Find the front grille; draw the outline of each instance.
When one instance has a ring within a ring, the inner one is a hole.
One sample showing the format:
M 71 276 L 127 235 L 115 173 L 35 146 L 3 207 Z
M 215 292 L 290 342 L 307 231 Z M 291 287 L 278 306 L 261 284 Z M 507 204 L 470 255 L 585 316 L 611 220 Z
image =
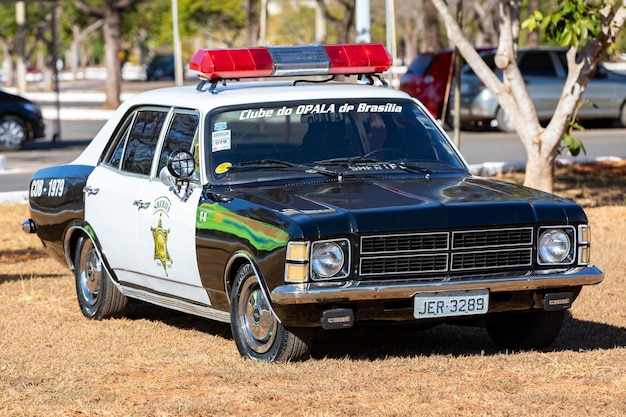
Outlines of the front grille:
M 533 229 L 530 227 L 520 228 L 494 229 L 462 231 L 366 236 L 361 237 L 359 275 L 364 276 L 377 276 L 407 274 L 441 274 L 469 271 L 527 267 L 532 266 Z
M 378 254 L 399 252 L 408 251 L 418 251 L 442 249 L 448 249 L 448 233 L 444 233 L 392 235 L 372 236 L 362 238 L 361 249 L 361 254 Z

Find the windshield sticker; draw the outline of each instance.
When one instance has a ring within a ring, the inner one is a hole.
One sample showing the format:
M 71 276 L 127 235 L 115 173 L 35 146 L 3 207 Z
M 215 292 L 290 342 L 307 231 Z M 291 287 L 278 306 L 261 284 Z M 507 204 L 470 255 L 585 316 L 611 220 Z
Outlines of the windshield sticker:
M 319 103 L 317 104 L 305 104 L 292 107 L 283 106 L 282 108 L 265 109 L 263 108 L 242 110 L 239 116 L 239 120 L 243 120 L 267 118 L 276 116 L 303 115 L 356 112 L 359 113 L 401 113 L 404 106 L 394 103 L 377 104 L 365 103 L 346 103 L 342 104 L 336 103 Z
M 216 152 L 226 150 L 231 150 L 231 130 L 223 130 L 221 131 L 216 131 L 212 132 L 212 152 Z
M 232 166 L 232 163 L 228 162 L 226 162 L 219 164 L 215 169 L 215 173 L 218 174 L 223 174 L 229 171 Z
M 213 130 L 215 131 L 219 131 L 226 130 L 227 128 L 227 122 L 215 122 Z
M 424 128 L 428 129 L 435 130 L 435 127 L 431 122 L 426 115 L 417 109 L 414 109 L 413 111 L 416 118 Z

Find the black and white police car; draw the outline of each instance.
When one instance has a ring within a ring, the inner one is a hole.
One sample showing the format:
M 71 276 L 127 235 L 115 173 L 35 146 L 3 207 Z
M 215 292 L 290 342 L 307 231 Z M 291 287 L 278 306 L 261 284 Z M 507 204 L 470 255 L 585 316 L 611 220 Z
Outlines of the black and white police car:
M 380 75 L 389 69 L 392 59 L 382 44 L 362 44 L 213 50 L 199 50 L 189 67 L 202 78 L 199 86 L 148 91 L 125 101 L 75 162 L 40 170 L 32 177 L 29 200 L 31 217 L 22 224 L 25 231 L 37 233 L 48 251 L 74 271 L 78 301 L 85 317 L 99 319 L 122 316 L 132 298 L 231 324 L 235 344 L 244 357 L 270 362 L 306 358 L 317 334 L 360 325 L 410 323 L 431 325 L 444 322 L 483 325 L 497 344 L 518 347 L 546 347 L 558 336 L 566 312 L 585 285 L 601 283 L 604 274 L 590 263 L 590 231 L 584 211 L 572 201 L 515 185 L 474 176 L 443 130 L 418 101 L 389 87 Z M 239 83 L 234 79 L 284 76 L 281 80 Z M 358 76 L 358 83 L 332 81 L 336 76 Z

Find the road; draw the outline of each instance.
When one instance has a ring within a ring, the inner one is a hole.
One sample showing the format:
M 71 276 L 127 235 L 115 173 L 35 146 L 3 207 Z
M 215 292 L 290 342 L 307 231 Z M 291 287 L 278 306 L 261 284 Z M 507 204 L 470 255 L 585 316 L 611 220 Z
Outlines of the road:
M 0 174 L 0 192 L 20 192 L 28 189 L 31 175 L 41 167 L 65 163 L 71 161 L 78 155 L 101 128 L 103 121 L 63 121 L 61 125 L 61 140 L 53 144 L 49 138 L 31 143 L 21 151 L 4 153 L 7 171 Z M 466 160 L 471 165 L 492 162 L 522 162 L 526 159 L 524 148 L 516 134 L 491 131 L 487 132 L 465 132 L 461 133 L 460 149 Z M 581 158 L 593 158 L 611 156 L 626 158 L 626 128 L 606 128 L 587 129 L 578 133 L 588 153 Z M 47 127 L 48 138 L 57 130 L 51 121 Z

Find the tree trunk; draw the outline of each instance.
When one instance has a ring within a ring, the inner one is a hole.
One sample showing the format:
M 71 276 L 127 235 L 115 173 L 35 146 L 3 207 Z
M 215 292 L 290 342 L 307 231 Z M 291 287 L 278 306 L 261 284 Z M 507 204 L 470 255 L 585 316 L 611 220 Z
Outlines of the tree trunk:
M 446 26 L 448 34 L 481 81 L 492 91 L 501 107 L 510 116 L 527 153 L 525 185 L 549 192 L 553 192 L 554 166 L 561 141 L 589 80 L 593 75 L 595 67 L 601 58 L 601 51 L 613 40 L 626 17 L 626 9 L 623 2 L 613 15 L 611 3 L 605 3 L 602 13 L 604 17 L 602 31 L 597 38 L 590 38 L 585 46 L 571 47 L 567 54 L 568 75 L 563 88 L 563 93 L 547 127 L 543 129 L 540 124 L 533 104 L 517 64 L 517 49 L 519 37 L 521 0 L 499 1 L 500 37 L 495 62 L 503 73 L 503 80 L 498 79 L 477 53 L 453 17 L 444 0 L 432 0 L 439 12 Z
M 122 15 L 125 7 L 126 9 L 134 0 L 105 0 L 103 7 L 95 7 L 88 4 L 83 0 L 73 0 L 77 9 L 89 15 L 103 19 L 103 30 L 105 46 L 105 63 L 107 75 L 105 86 L 105 101 L 103 105 L 104 108 L 116 108 L 120 105 L 121 81 L 121 69 L 119 53 L 120 52 Z
M 246 0 L 245 4 L 246 10 L 247 41 L 249 47 L 257 46 L 259 39 L 260 28 L 259 21 L 260 6 L 258 0 Z
M 105 99 L 104 108 L 117 108 L 121 103 L 120 97 L 121 91 L 121 69 L 119 53 L 120 53 L 121 30 L 121 13 L 116 10 L 108 10 L 105 16 L 103 29 L 105 44 L 105 60 L 107 76 L 105 84 Z
M 424 28 L 423 41 L 421 51 L 434 51 L 443 48 L 439 41 L 439 21 L 436 9 L 431 0 L 425 0 L 423 4 L 423 20 Z

